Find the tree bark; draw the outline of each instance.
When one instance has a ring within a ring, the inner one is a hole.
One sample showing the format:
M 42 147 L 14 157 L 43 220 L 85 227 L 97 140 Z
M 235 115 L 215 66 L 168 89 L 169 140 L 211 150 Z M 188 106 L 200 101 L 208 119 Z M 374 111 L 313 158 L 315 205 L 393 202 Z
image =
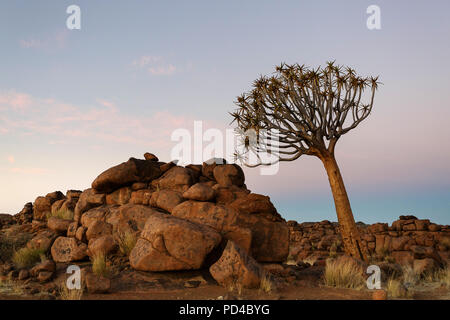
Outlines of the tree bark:
M 343 179 L 340 172 L 338 165 L 333 154 L 328 153 L 320 157 L 323 163 L 327 173 L 334 200 L 339 224 L 345 252 L 355 258 L 368 261 L 368 255 L 367 248 L 362 245 L 360 235 L 355 222 Z

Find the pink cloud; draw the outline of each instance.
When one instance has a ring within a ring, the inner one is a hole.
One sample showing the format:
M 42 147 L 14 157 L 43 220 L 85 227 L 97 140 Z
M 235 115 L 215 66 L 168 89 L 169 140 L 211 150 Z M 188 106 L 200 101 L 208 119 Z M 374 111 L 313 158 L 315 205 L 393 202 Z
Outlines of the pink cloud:
M 7 157 L 8 162 L 12 164 L 16 161 L 15 160 L 14 156 L 10 155 Z
M 49 49 L 56 48 L 60 49 L 66 47 L 67 39 L 69 34 L 67 30 L 61 30 L 43 38 L 35 38 L 23 39 L 19 40 L 19 43 L 22 48 L 29 49 Z
M 158 56 L 142 56 L 132 62 L 133 66 L 138 68 L 147 70 L 151 75 L 160 76 L 167 76 L 172 75 L 179 71 L 179 70 L 175 65 L 165 62 L 163 57 Z
M 98 98 L 94 105 L 88 107 L 84 106 L 76 106 L 53 99 L 33 97 L 23 93 L 14 93 L 14 97 L 27 97 L 27 111 L 24 115 L 16 108 L 18 99 L 12 98 L 10 93 L 0 93 L 1 106 L 4 111 L 0 117 L 0 127 L 6 132 L 23 136 L 32 135 L 48 135 L 57 137 L 49 139 L 49 143 L 65 140 L 89 139 L 92 143 L 110 142 L 131 144 L 147 146 L 167 146 L 172 131 L 180 127 L 187 127 L 192 124 L 193 119 L 182 115 L 175 115 L 165 111 L 159 111 L 150 116 L 135 115 L 126 113 L 110 101 Z

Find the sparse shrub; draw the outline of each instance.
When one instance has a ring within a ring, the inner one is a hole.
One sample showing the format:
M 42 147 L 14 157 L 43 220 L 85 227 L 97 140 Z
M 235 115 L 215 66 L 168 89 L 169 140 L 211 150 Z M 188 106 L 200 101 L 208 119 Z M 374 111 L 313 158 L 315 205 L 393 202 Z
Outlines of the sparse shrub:
M 81 300 L 82 297 L 84 292 L 84 288 L 83 284 L 82 284 L 80 289 L 68 289 L 65 282 L 64 282 L 60 284 L 59 289 L 60 298 L 63 300 Z
M 36 263 L 44 259 L 45 255 L 45 251 L 42 249 L 30 248 L 24 247 L 14 252 L 12 259 L 17 268 L 21 269 L 24 268 L 29 268 L 33 267 Z
M 119 246 L 119 249 L 122 254 L 128 257 L 130 253 L 135 246 L 137 241 L 137 238 L 135 234 L 131 232 L 127 231 L 126 232 L 120 233 L 119 234 L 117 238 Z
M 96 275 L 103 276 L 107 276 L 111 274 L 111 270 L 110 267 L 107 262 L 107 256 L 103 253 L 98 253 L 92 257 L 92 270 Z
M 31 237 L 29 234 L 20 233 L 15 235 L 10 233 L 4 233 L 0 235 L 0 260 L 7 261 L 11 259 L 15 251 L 23 247 L 28 242 Z
M 266 273 L 265 272 L 261 278 L 260 286 L 260 290 L 266 293 L 271 293 L 273 289 L 273 283 L 271 279 L 269 274 Z
M 410 265 L 406 265 L 402 267 L 403 276 L 402 274 L 403 283 L 407 285 L 408 286 L 413 286 L 417 284 L 419 280 L 419 278 L 417 274 L 414 270 Z
M 319 258 L 315 255 L 311 255 L 302 260 L 305 263 L 307 263 L 312 266 L 317 260 Z
M 365 280 L 363 276 L 363 270 L 361 266 L 354 260 L 350 258 L 344 256 L 337 259 L 327 259 L 324 275 L 324 281 L 325 285 L 340 288 L 362 289 L 365 285 Z
M 411 295 L 405 287 L 401 281 L 393 278 L 390 278 L 387 282 L 386 289 L 388 296 L 388 297 L 395 298 L 409 298 L 412 296 Z
M 47 215 L 47 219 L 51 218 L 49 217 L 54 217 L 67 220 L 73 220 L 74 216 L 74 212 L 70 210 L 66 209 L 59 209 L 54 212 L 49 212 Z

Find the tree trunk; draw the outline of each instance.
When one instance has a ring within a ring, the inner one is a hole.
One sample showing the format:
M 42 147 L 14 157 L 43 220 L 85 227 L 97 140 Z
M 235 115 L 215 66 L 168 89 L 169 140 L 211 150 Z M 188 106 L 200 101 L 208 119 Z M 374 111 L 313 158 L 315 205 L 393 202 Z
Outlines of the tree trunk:
M 328 177 L 334 200 L 339 224 L 345 252 L 355 258 L 367 261 L 368 259 L 368 255 L 367 248 L 362 245 L 359 233 L 353 215 L 343 179 L 340 172 L 338 165 L 333 154 L 328 154 L 321 157 L 321 159 L 327 172 Z

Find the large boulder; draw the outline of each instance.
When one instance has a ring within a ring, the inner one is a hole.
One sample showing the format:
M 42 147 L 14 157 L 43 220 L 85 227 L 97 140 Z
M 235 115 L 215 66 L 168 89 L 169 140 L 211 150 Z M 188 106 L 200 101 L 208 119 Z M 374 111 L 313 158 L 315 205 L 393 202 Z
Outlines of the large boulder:
M 85 274 L 85 279 L 86 287 L 89 293 L 93 294 L 96 293 L 105 293 L 109 291 L 111 287 L 111 283 L 110 279 L 106 278 L 106 277 L 89 272 Z
M 35 199 L 35 201 L 33 207 L 33 218 L 36 220 L 45 221 L 46 217 L 50 212 L 51 214 L 51 209 L 52 203 L 49 198 L 40 196 Z
M 153 193 L 151 198 L 150 200 L 150 204 L 151 206 L 160 208 L 168 212 L 172 212 L 173 208 L 174 208 L 179 204 L 185 200 L 181 194 L 180 192 L 171 190 L 160 190 L 162 191 L 157 191 Z
M 140 205 L 127 204 L 111 210 L 111 214 L 107 215 L 105 221 L 113 226 L 113 234 L 118 235 L 129 233 L 135 234 L 138 236 L 144 228 L 147 221 L 154 213 L 160 213 L 152 208 L 146 206 Z
M 58 218 L 56 217 L 50 217 L 47 222 L 47 225 L 49 229 L 57 233 L 63 234 L 66 233 L 69 227 L 69 226 L 72 222 L 72 220 Z
M 122 205 L 126 204 L 130 201 L 131 197 L 132 191 L 130 187 L 126 186 L 119 189 L 111 193 L 106 195 L 106 204 L 111 205 L 117 204 L 118 205 Z
M 262 274 L 262 268 L 258 263 L 241 248 L 231 241 L 228 241 L 226 246 L 219 260 L 209 268 L 212 277 L 221 285 L 227 287 L 238 284 L 245 288 L 259 288 Z
M 97 220 L 90 224 L 86 232 L 86 237 L 88 241 L 107 235 L 112 235 L 113 230 L 113 226 L 110 224 L 106 222 Z
M 94 257 L 101 254 L 106 255 L 107 255 L 112 252 L 113 252 L 117 249 L 117 245 L 112 235 L 105 235 L 100 237 L 99 237 L 89 241 L 88 250 L 87 252 L 89 256 Z
M 253 196 L 249 197 L 239 198 L 230 205 L 216 204 L 209 202 L 185 201 L 173 209 L 172 215 L 201 224 L 207 225 L 222 233 L 224 237 L 237 243 L 244 248 L 251 243 L 251 255 L 257 260 L 263 262 L 281 262 L 285 261 L 289 252 L 289 229 L 285 221 L 281 219 L 274 209 L 267 197 L 262 198 Z M 247 201 L 254 201 L 254 204 L 248 204 Z M 234 203 L 241 199 L 247 200 Z M 247 238 L 251 236 L 251 241 Z
M 190 186 L 196 182 L 195 173 L 190 169 L 178 166 L 176 166 L 166 171 L 158 181 L 157 185 L 160 190 L 167 189 L 182 192 L 188 190 Z
M 158 162 L 130 158 L 128 161 L 108 169 L 99 175 L 92 183 L 92 188 L 100 192 L 107 193 L 111 192 L 119 188 L 133 183 L 139 181 L 150 181 L 159 177 L 161 173 Z
M 226 164 L 222 165 L 218 165 L 214 168 L 213 173 L 215 179 L 219 185 L 227 187 L 233 185 L 240 187 L 244 185 L 245 179 L 244 173 L 241 167 L 235 164 Z
M 78 261 L 84 259 L 87 255 L 87 245 L 83 243 L 78 243 L 75 238 L 62 237 L 58 237 L 54 242 L 51 248 L 51 253 L 52 257 L 55 262 L 67 262 Z
M 105 194 L 96 192 L 97 191 L 91 188 L 83 191 L 79 198 L 75 208 L 74 217 L 75 222 L 79 223 L 83 213 L 91 209 L 105 204 L 106 199 Z
M 208 254 L 221 242 L 221 238 L 220 234 L 207 226 L 199 225 L 193 223 L 173 216 L 155 212 L 148 219 L 144 229 L 129 257 L 130 264 L 134 269 L 144 271 L 161 271 L 197 269 L 201 268 Z
M 197 183 L 193 185 L 188 189 L 188 190 L 183 193 L 183 198 L 190 199 L 188 200 L 206 201 L 210 201 L 214 200 L 215 196 L 215 192 L 213 188 L 209 186 L 205 183 Z

